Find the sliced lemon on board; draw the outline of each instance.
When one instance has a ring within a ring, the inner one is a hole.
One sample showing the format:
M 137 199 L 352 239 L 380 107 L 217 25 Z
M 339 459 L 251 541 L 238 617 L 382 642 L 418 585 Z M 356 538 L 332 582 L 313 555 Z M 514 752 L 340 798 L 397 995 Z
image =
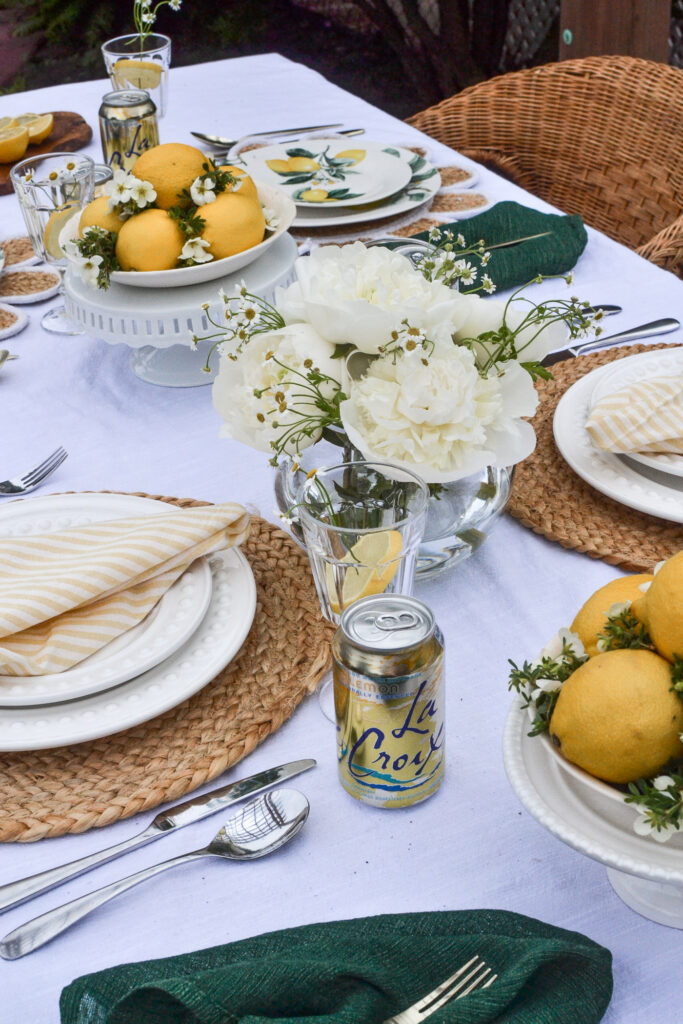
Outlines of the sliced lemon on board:
M 29 143 L 29 133 L 27 128 L 22 126 L 17 126 L 0 129 L 0 163 L 9 163 L 21 159 L 25 153 Z
M 162 72 L 161 65 L 153 61 L 143 61 L 130 58 L 121 58 L 113 66 L 113 75 L 121 87 L 130 86 L 137 89 L 148 90 L 157 88 L 160 83 Z
M 10 128 L 15 128 L 18 124 L 17 120 L 13 117 L 8 116 L 0 117 L 0 130 L 4 130 Z
M 328 564 L 326 568 L 326 583 L 331 610 L 337 614 L 360 598 L 383 593 L 394 578 L 399 566 L 399 559 L 403 546 L 402 536 L 398 530 L 388 530 L 364 535 L 347 553 L 340 562 L 344 565 L 339 571 L 343 573 L 341 605 L 335 580 L 334 567 Z
M 76 211 L 77 207 L 73 204 L 68 204 L 59 207 L 52 212 L 47 220 L 43 236 L 43 243 L 46 251 L 49 256 L 56 260 L 60 260 L 64 258 L 64 254 L 59 243 L 59 236 L 63 228 L 66 223 Z
M 17 123 L 27 128 L 29 133 L 29 144 L 37 144 L 43 141 L 52 132 L 54 121 L 53 115 L 49 113 L 40 115 L 32 113 L 26 113 L 16 117 Z

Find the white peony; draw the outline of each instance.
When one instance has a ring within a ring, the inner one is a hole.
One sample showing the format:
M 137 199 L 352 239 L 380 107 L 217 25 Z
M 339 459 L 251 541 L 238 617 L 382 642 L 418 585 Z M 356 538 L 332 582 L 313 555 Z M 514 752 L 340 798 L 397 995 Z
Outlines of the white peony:
M 463 323 L 466 315 L 463 297 L 439 282 L 428 282 L 406 258 L 383 247 L 368 248 L 359 242 L 343 246 L 323 246 L 295 262 L 297 280 L 285 290 L 279 290 L 275 303 L 287 323 L 310 322 L 322 338 L 332 343 L 353 344 L 364 353 L 375 354 L 391 341 L 391 333 L 406 319 L 414 326 L 423 328 L 431 338 L 437 325 L 448 325 L 448 335 Z
M 389 461 L 416 472 L 428 483 L 441 483 L 467 476 L 488 465 L 510 465 L 525 459 L 535 448 L 535 435 L 532 427 L 518 417 L 533 415 L 538 401 L 531 377 L 515 363 L 507 364 L 503 375 L 480 376 L 470 349 L 456 346 L 447 352 L 439 351 L 425 362 L 421 351 L 417 350 L 395 359 L 389 356 L 375 360 L 361 380 L 351 382 L 349 399 L 342 403 L 340 409 L 343 426 L 352 443 L 369 459 Z
M 518 327 L 531 308 L 527 300 L 512 302 L 505 315 L 505 301 L 470 294 L 461 296 L 462 305 L 460 322 L 455 330 L 455 338 L 459 340 L 478 337 L 482 333 L 498 330 L 502 325 L 504 313 L 509 327 L 514 330 Z M 549 352 L 566 344 L 568 332 L 564 322 L 557 321 L 542 327 L 525 327 L 516 338 L 517 359 L 522 362 L 541 361 Z M 485 344 L 476 344 L 475 348 L 478 364 L 483 366 L 488 356 Z
M 278 330 L 253 336 L 234 360 L 222 351 L 218 374 L 213 385 L 213 405 L 224 420 L 219 436 L 232 438 L 261 451 L 272 452 L 271 442 L 279 438 L 304 415 L 315 415 L 317 411 L 304 377 L 312 366 L 337 381 L 340 371 L 340 360 L 332 359 L 333 346 L 320 337 L 309 324 L 295 324 Z M 310 436 L 299 439 L 299 443 L 286 445 L 284 450 L 292 455 L 320 440 L 321 430 L 313 430 Z M 334 386 L 322 384 L 320 388 L 328 397 L 335 390 Z

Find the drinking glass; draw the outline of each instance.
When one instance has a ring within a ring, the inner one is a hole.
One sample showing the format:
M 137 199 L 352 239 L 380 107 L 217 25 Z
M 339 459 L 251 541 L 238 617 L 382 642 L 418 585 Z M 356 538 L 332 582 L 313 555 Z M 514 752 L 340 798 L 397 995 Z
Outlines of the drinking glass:
M 54 266 L 62 281 L 68 261 L 59 244 L 59 236 L 67 221 L 92 200 L 97 179 L 95 163 L 88 156 L 64 152 L 58 152 L 22 160 L 11 169 L 10 176 L 34 250 L 44 260 Z M 74 335 L 83 333 L 82 328 L 69 319 L 63 305 L 50 310 L 42 317 L 41 326 L 46 330 L 54 333 Z
M 297 495 L 297 512 L 311 564 L 317 592 L 324 616 L 337 624 L 345 607 L 362 597 L 384 593 L 411 594 L 419 546 L 424 532 L 429 493 L 427 485 L 416 475 L 392 464 L 372 461 L 354 461 L 316 470 L 304 481 Z
M 151 33 L 141 41 L 138 34 L 120 36 L 107 41 L 101 46 L 107 73 L 115 90 L 122 90 L 131 88 L 146 91 L 154 101 L 158 118 L 163 117 L 166 110 L 168 83 L 168 74 L 171 58 L 171 39 L 164 35 Z

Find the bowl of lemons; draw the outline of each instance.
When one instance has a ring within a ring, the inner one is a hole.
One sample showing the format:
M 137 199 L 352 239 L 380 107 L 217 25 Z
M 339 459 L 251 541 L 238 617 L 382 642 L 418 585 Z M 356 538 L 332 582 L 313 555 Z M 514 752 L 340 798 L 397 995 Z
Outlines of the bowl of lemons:
M 107 269 L 106 281 L 100 275 L 96 284 L 106 287 L 110 281 L 135 287 L 162 288 L 197 284 L 233 274 L 261 257 L 290 226 L 297 212 L 293 201 L 278 187 L 253 181 L 243 169 L 228 165 L 214 166 L 201 151 L 189 145 L 172 143 L 155 146 L 138 157 L 128 176 L 119 171 L 106 194 L 101 194 L 65 224 L 59 243 L 77 264 L 80 255 L 101 255 L 100 267 Z M 94 238 L 94 253 L 83 245 Z

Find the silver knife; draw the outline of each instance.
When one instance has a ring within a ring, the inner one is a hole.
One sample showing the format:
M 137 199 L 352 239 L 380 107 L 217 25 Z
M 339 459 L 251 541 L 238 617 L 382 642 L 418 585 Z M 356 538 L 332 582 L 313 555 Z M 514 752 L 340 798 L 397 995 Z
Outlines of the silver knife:
M 613 335 L 598 338 L 586 343 L 577 346 L 573 346 L 550 353 L 542 361 L 542 366 L 548 366 L 560 361 L 614 346 L 621 342 L 633 341 L 639 339 L 656 336 L 672 332 L 680 327 L 680 322 L 674 318 L 663 318 Z
M 149 843 L 172 831 L 202 819 L 256 794 L 282 781 L 303 773 L 316 765 L 316 760 L 308 758 L 287 763 L 240 780 L 177 805 L 159 813 L 144 831 L 120 843 L 96 853 L 0 887 L 0 912 L 18 906 L 34 896 L 50 890 L 68 880 L 76 877 L 101 864 L 106 863 L 131 850 Z

